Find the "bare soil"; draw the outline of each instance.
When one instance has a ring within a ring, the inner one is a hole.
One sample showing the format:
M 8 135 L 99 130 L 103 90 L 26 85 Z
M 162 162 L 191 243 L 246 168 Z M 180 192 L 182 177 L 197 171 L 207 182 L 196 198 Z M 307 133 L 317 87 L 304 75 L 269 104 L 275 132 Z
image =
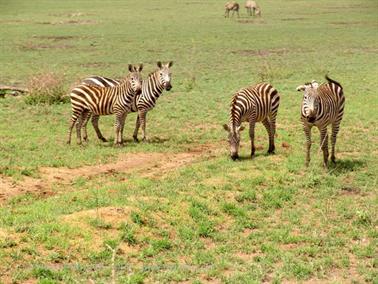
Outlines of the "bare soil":
M 0 204 L 16 196 L 26 194 L 32 194 L 40 196 L 49 196 L 54 194 L 53 185 L 63 185 L 70 186 L 75 179 L 80 178 L 91 178 L 101 175 L 109 175 L 131 173 L 140 173 L 142 177 L 157 178 L 161 178 L 166 176 L 169 172 L 193 162 L 199 158 L 205 156 L 210 157 L 215 155 L 219 150 L 218 145 L 205 144 L 190 148 L 186 152 L 176 153 L 129 153 L 120 155 L 117 161 L 111 163 L 87 166 L 76 168 L 69 168 L 63 167 L 59 168 L 47 167 L 43 167 L 39 168 L 40 178 L 34 178 L 25 176 L 22 181 L 14 181 L 11 177 L 0 176 Z

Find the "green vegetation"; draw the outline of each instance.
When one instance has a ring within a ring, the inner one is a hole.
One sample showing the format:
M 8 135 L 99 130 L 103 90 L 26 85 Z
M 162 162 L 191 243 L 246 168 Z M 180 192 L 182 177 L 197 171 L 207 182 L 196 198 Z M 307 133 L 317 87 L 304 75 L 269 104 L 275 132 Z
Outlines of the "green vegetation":
M 248 18 L 241 8 L 241 18 L 224 19 L 223 3 L 218 1 L 90 1 L 33 1 L 0 1 L 2 33 L 0 82 L 26 86 L 50 77 L 52 83 L 44 89 L 48 94 L 36 92 L 34 96 L 0 97 L 0 282 L 80 283 L 92 280 L 96 283 L 111 283 L 113 267 L 117 283 L 183 282 L 198 283 L 217 282 L 232 283 L 248 283 L 296 281 L 353 282 L 377 282 L 377 176 L 377 107 L 378 71 L 377 2 L 368 0 L 308 1 L 262 1 L 262 18 Z M 126 147 L 112 147 L 114 117 L 101 117 L 100 126 L 109 143 L 99 142 L 89 124 L 89 142 L 84 146 L 66 145 L 70 107 L 64 94 L 81 79 L 94 74 L 118 78 L 126 75 L 128 63 L 144 63 L 144 76 L 155 69 L 157 60 L 172 61 L 173 91 L 164 93 L 155 109 L 148 113 L 147 143 L 134 143 L 131 138 L 135 123 L 135 113 L 128 116 L 125 129 Z M 331 78 L 341 82 L 345 90 L 346 108 L 337 143 L 336 164 L 326 171 L 322 168 L 322 156 L 319 150 L 319 134 L 313 129 L 314 142 L 310 167 L 304 168 L 305 138 L 299 118 L 301 94 L 295 91 L 297 86 L 313 79 L 321 82 L 328 71 Z M 269 81 L 282 95 L 277 122 L 276 155 L 266 156 L 268 141 L 264 126 L 258 125 L 256 131 L 257 156 L 249 160 L 248 130 L 242 134 L 241 161 L 233 162 L 228 156 L 225 132 L 221 126 L 228 120 L 228 105 L 234 91 L 262 80 Z

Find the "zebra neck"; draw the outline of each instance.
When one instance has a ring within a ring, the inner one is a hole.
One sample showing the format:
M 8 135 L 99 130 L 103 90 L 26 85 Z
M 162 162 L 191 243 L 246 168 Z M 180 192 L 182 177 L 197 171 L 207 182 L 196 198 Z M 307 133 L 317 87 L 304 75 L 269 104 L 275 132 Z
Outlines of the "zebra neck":
M 161 95 L 163 90 L 163 85 L 159 82 L 161 81 L 157 78 L 157 74 L 156 73 L 152 73 L 149 77 L 147 82 L 147 86 L 146 90 L 148 94 L 152 95 L 153 97 L 157 98 Z

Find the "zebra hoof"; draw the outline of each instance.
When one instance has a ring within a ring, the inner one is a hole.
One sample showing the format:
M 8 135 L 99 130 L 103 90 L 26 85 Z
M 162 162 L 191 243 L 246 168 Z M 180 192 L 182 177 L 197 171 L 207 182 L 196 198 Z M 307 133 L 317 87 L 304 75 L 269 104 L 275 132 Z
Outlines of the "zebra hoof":
M 106 138 L 102 137 L 98 138 L 103 142 L 108 142 L 108 140 Z
M 135 136 L 133 136 L 133 138 L 134 142 L 139 143 L 139 139 Z
M 336 162 L 336 160 L 334 156 L 332 158 L 331 156 L 331 161 L 334 165 Z

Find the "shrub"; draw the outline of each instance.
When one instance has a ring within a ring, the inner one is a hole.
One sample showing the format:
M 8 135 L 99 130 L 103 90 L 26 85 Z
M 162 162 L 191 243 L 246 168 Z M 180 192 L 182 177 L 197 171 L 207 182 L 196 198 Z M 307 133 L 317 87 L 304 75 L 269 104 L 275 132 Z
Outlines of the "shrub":
M 53 73 L 44 73 L 35 76 L 30 79 L 27 85 L 29 90 L 29 94 L 25 98 L 25 102 L 30 105 L 45 104 L 54 104 L 66 102 L 70 101 L 66 94 L 66 90 L 63 83 L 63 78 Z

